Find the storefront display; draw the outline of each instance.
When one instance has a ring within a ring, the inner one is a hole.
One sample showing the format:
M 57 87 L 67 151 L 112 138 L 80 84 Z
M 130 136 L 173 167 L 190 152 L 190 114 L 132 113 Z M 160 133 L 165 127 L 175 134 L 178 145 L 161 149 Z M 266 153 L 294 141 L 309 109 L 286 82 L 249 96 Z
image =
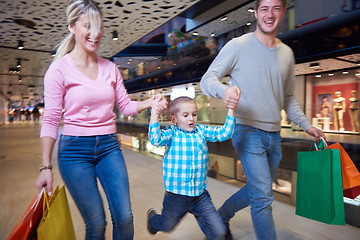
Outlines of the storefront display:
M 352 90 L 351 93 L 352 96 L 349 98 L 350 102 L 349 111 L 351 123 L 352 129 L 352 131 L 356 132 L 360 132 L 359 120 L 359 116 L 360 104 L 356 90 Z
M 278 168 L 277 172 L 272 185 L 273 190 L 280 193 L 290 196 L 292 191 L 292 171 L 284 169 Z M 246 177 L 242 167 L 241 161 L 237 159 L 236 164 L 236 179 L 242 181 L 242 182 L 246 182 Z
M 358 98 L 359 82 L 356 74 L 356 70 L 350 70 L 348 71 L 341 71 L 329 74 L 329 73 L 324 74 L 310 75 L 306 77 L 312 85 L 312 124 L 317 127 L 325 131 L 329 131 L 345 133 L 359 133 L 360 130 L 359 125 L 359 104 Z

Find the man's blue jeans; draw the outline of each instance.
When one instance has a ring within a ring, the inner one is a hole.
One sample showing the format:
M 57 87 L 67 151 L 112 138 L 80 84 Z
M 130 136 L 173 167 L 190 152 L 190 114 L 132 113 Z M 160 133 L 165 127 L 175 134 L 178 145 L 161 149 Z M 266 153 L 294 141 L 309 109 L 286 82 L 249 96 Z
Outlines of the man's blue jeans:
M 282 156 L 281 145 L 281 138 L 279 132 L 268 132 L 249 126 L 240 124 L 236 124 L 235 130 L 232 139 L 233 144 L 241 161 L 244 172 L 246 176 L 246 185 L 228 199 L 218 211 L 224 222 L 227 224 L 236 212 L 250 205 L 251 209 L 251 213 L 254 229 L 258 240 L 271 240 L 276 239 L 276 234 L 275 227 L 272 215 L 272 209 L 271 205 L 273 201 L 273 196 L 272 183 Z
M 128 177 L 125 162 L 115 134 L 92 136 L 67 136 L 63 135 L 60 137 L 58 154 L 59 168 L 63 179 L 82 215 L 86 225 L 86 239 L 105 239 L 105 229 L 106 223 L 102 199 L 98 189 L 97 180 L 98 178 L 105 192 L 108 202 L 111 214 L 113 225 L 113 239 L 129 240 L 133 238 L 134 233 L 133 218 L 130 202 Z
M 185 215 L 188 212 L 194 215 L 201 229 L 209 240 L 211 239 L 216 240 L 223 239 L 226 233 L 226 229 L 224 224 L 221 218 L 215 208 L 211 200 L 211 197 L 206 189 L 200 196 L 196 197 L 192 197 L 175 194 L 166 191 L 164 198 L 163 203 L 162 215 L 157 214 L 152 217 L 149 222 L 151 228 L 157 231 L 161 231 L 168 232 L 172 230 L 179 222 Z

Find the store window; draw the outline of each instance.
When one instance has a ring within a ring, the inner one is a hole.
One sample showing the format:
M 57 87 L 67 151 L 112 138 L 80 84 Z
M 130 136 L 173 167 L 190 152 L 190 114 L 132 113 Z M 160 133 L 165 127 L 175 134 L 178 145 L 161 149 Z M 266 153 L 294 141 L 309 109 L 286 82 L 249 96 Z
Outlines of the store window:
M 347 133 L 360 133 L 359 123 L 360 113 L 359 92 L 359 82 L 356 69 L 348 70 L 312 75 L 307 77 L 312 83 L 312 124 L 317 127 L 325 131 Z
M 292 177 L 294 172 L 290 170 L 278 168 L 277 172 L 272 185 L 273 190 L 280 193 L 290 196 L 292 192 L 292 182 L 293 177 Z M 236 179 L 242 181 L 242 182 L 246 182 L 246 177 L 240 160 L 236 160 Z
M 234 160 L 233 158 L 210 153 L 209 156 L 209 164 L 210 176 L 220 180 L 229 179 L 233 179 L 235 178 L 234 173 L 235 173 L 234 168 Z

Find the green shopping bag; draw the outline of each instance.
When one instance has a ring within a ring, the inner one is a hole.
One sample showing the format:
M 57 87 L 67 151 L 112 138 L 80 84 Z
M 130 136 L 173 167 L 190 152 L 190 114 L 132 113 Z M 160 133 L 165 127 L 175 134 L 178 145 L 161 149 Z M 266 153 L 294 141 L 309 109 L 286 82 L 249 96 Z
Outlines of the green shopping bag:
M 345 217 L 343 196 L 340 157 L 340 150 L 336 149 L 324 149 L 323 143 L 320 143 L 322 149 L 315 151 L 298 152 L 297 173 L 296 206 L 296 215 L 301 216 L 328 224 L 341 225 L 345 225 Z

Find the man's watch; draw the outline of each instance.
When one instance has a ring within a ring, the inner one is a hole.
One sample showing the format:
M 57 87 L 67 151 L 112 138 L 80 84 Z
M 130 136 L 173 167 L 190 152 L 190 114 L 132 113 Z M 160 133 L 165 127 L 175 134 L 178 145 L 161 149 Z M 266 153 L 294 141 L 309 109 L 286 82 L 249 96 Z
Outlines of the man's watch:
M 52 168 L 52 165 L 48 164 L 50 165 L 43 165 L 39 166 L 39 170 L 41 173 L 42 170 L 46 170 L 47 169 L 52 170 L 53 166 Z

